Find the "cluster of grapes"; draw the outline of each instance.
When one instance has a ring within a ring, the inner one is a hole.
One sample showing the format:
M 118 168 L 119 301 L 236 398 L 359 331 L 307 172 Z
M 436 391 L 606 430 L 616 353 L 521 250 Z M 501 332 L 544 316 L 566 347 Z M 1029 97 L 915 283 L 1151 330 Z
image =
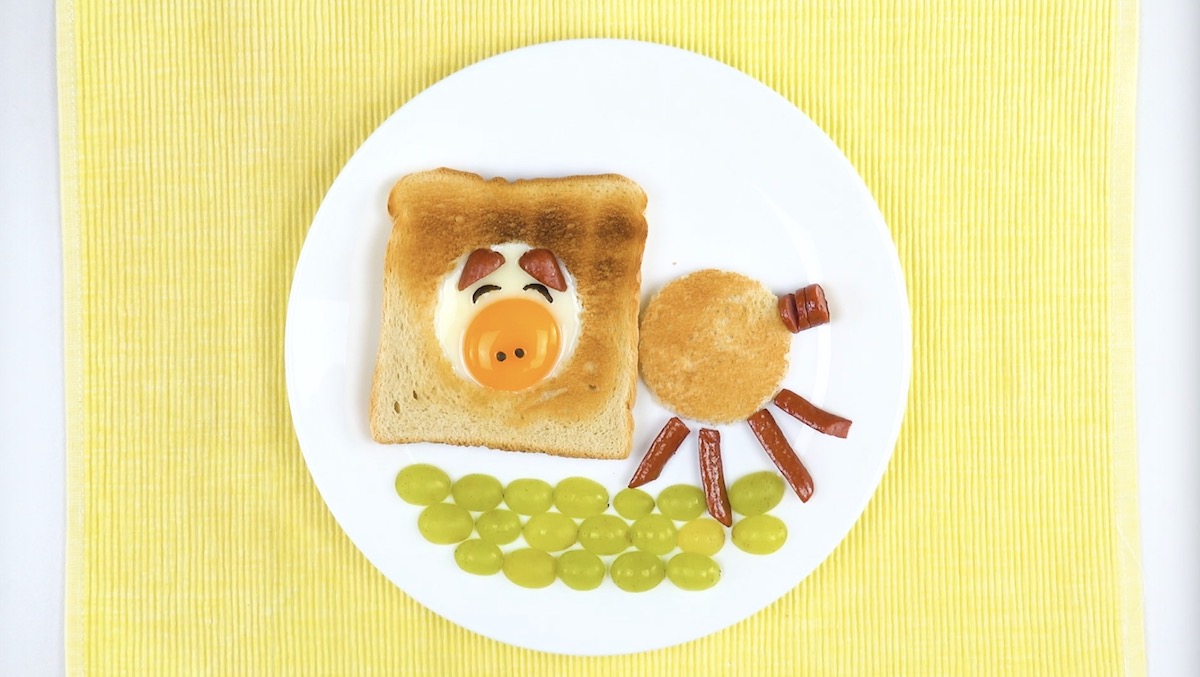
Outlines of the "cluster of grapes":
M 394 481 L 397 493 L 405 502 L 424 507 L 418 519 L 418 531 L 432 544 L 457 545 L 454 555 L 458 567 L 476 576 L 503 573 L 512 583 L 529 588 L 547 587 L 557 579 L 574 590 L 591 590 L 599 586 L 607 573 L 618 588 L 630 592 L 650 591 L 666 578 L 683 590 L 704 590 L 718 583 L 722 571 L 712 557 L 725 545 L 725 526 L 707 517 L 704 493 L 697 487 L 681 484 L 665 488 L 656 499 L 641 489 L 622 489 L 610 502 L 617 515 L 604 512 L 610 507 L 608 490 L 595 481 L 580 477 L 566 478 L 554 486 L 540 479 L 517 479 L 504 486 L 496 477 L 471 473 L 453 482 L 443 470 L 428 464 L 413 464 L 401 470 Z M 784 523 L 767 512 L 780 502 L 785 489 L 781 478 L 773 472 L 748 474 L 729 487 L 731 506 L 744 517 L 733 525 L 732 540 L 739 549 L 754 554 L 771 554 L 781 547 L 788 534 Z M 526 546 L 504 552 L 500 548 L 515 542 L 522 537 Z M 662 558 L 678 548 L 679 552 L 665 562 Z M 609 565 L 600 558 L 615 556 Z

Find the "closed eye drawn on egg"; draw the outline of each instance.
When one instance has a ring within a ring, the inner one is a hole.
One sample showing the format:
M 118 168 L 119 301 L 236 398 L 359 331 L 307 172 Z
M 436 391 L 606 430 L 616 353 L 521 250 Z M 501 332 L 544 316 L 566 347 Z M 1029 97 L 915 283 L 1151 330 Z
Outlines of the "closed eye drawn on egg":
M 472 296 L 472 302 L 477 303 L 480 297 L 485 294 L 492 291 L 496 291 L 502 289 L 499 286 L 490 284 L 485 284 L 476 289 Z
M 553 303 L 554 299 L 545 285 L 538 283 L 531 283 L 522 288 L 526 291 L 531 290 L 536 291 L 546 298 L 548 303 Z

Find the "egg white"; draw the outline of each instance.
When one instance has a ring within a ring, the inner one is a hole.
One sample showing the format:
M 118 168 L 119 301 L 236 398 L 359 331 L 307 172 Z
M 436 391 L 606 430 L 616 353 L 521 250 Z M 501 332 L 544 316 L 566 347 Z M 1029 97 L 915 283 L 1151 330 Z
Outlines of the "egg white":
M 463 256 L 454 268 L 442 281 L 435 313 L 435 333 L 445 355 L 458 375 L 463 378 L 475 382 L 467 369 L 463 353 L 463 341 L 468 327 L 475 314 L 492 303 L 511 298 L 528 298 L 540 301 L 545 299 L 536 291 L 522 289 L 527 285 L 538 281 L 519 267 L 520 256 L 533 248 L 526 243 L 510 242 L 490 247 L 503 255 L 505 261 L 501 267 L 461 291 L 456 288 L 468 256 Z M 560 259 L 559 264 L 567 283 L 567 289 L 561 292 L 548 288 L 553 301 L 545 305 L 558 325 L 560 333 L 560 355 L 548 378 L 556 375 L 575 351 L 580 331 L 582 310 L 575 288 L 575 281 Z M 501 288 L 486 293 L 475 303 L 471 302 L 474 292 L 483 285 L 495 285 Z

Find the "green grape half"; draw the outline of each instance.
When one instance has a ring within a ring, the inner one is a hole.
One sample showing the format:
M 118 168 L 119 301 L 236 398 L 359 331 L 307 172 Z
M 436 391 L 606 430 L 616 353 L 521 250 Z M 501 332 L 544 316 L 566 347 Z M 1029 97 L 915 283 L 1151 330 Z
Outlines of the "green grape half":
M 503 495 L 504 501 L 514 512 L 524 515 L 533 515 L 547 511 L 551 507 L 554 488 L 548 483 L 539 479 L 519 479 L 511 482 L 506 488 Z
M 544 551 L 526 548 L 512 551 L 505 555 L 502 570 L 508 579 L 519 586 L 529 588 L 542 588 L 550 585 L 555 580 L 556 572 L 555 558 Z
M 522 529 L 525 541 L 532 548 L 548 552 L 554 552 L 566 549 L 576 542 L 578 526 L 574 520 L 560 513 L 554 512 L 546 512 L 531 516 Z
M 562 480 L 555 488 L 553 494 L 554 507 L 566 516 L 577 518 L 584 518 L 600 514 L 608 507 L 609 497 L 607 490 L 600 484 L 593 480 L 581 477 L 572 477 Z
M 654 555 L 665 555 L 677 546 L 677 530 L 672 519 L 660 514 L 651 514 L 636 520 L 630 528 L 630 538 L 633 545 L 641 550 Z
M 703 590 L 713 587 L 721 578 L 721 569 L 713 559 L 705 555 L 694 553 L 682 552 L 672 557 L 666 566 L 666 576 L 675 585 L 681 589 L 689 591 L 696 591 Z
M 503 545 L 513 542 L 521 535 L 522 527 L 519 516 L 513 510 L 501 509 L 493 509 L 485 512 L 478 517 L 475 522 L 475 529 L 482 540 L 499 545 Z
M 578 527 L 578 541 L 587 551 L 600 555 L 613 555 L 624 551 L 631 545 L 629 524 L 619 517 L 607 514 L 602 514 L 587 518 Z
M 431 543 L 445 545 L 461 542 L 470 536 L 474 523 L 469 512 L 460 505 L 449 503 L 438 503 L 427 507 L 423 510 L 418 518 L 418 528 L 423 537 Z
M 493 509 L 499 505 L 503 498 L 503 488 L 499 480 L 489 475 L 475 473 L 466 475 L 454 482 L 451 492 L 455 502 L 473 512 L 481 512 Z
M 614 560 L 610 568 L 610 575 L 615 584 L 621 589 L 628 592 L 645 592 L 655 587 L 665 578 L 665 566 L 660 558 L 647 552 L 639 551 L 630 551 L 619 556 Z
M 652 496 L 643 490 L 634 488 L 625 488 L 618 492 L 613 499 L 613 507 L 618 514 L 628 520 L 632 521 L 650 514 L 656 505 Z
M 729 488 L 728 493 L 732 509 L 741 515 L 750 516 L 764 514 L 778 505 L 782 499 L 785 489 L 783 478 L 775 471 L 764 471 L 749 474 L 738 479 Z
M 699 487 L 689 485 L 679 484 L 667 487 L 659 495 L 657 503 L 660 512 L 670 518 L 677 521 L 687 521 L 697 518 L 706 511 L 706 503 L 704 493 Z
M 743 519 L 734 524 L 732 531 L 732 542 L 740 549 L 750 554 L 765 555 L 776 552 L 785 543 L 787 536 L 787 529 L 785 524 L 775 516 L 769 515 L 755 515 Z
M 395 479 L 395 489 L 400 498 L 406 502 L 415 505 L 425 506 L 442 502 L 450 493 L 451 483 L 448 475 L 437 467 L 427 464 L 414 464 L 400 470 Z
M 725 528 L 718 522 L 709 518 L 699 518 L 688 522 L 678 530 L 678 546 L 684 552 L 710 556 L 714 555 L 722 549 L 726 539 Z
M 479 575 L 491 575 L 496 573 L 500 570 L 504 560 L 504 556 L 499 547 L 494 544 L 478 539 L 471 539 L 464 541 L 458 545 L 454 553 L 455 561 L 461 569 L 469 573 Z
M 604 562 L 596 555 L 583 550 L 571 550 L 561 554 L 557 560 L 556 566 L 557 576 L 569 587 L 576 590 L 592 590 L 599 586 L 603 580 L 606 572 Z

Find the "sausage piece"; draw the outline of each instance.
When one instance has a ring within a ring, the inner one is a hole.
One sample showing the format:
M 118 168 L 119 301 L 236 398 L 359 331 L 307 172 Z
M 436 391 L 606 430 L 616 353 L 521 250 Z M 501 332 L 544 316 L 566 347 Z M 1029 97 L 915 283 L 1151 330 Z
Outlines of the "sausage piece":
M 471 252 L 467 259 L 456 288 L 461 291 L 490 274 L 502 266 L 505 260 L 503 255 L 497 251 L 481 248 Z
M 822 287 L 818 283 L 807 286 L 796 292 L 798 306 L 803 295 L 803 303 L 810 328 L 829 323 L 830 317 L 826 298 Z
M 821 409 L 812 404 L 797 394 L 787 389 L 783 389 L 774 397 L 774 402 L 780 409 L 817 431 L 821 433 L 841 438 L 846 438 L 852 423 L 851 421 Z
M 828 306 L 823 288 L 818 284 L 812 284 L 785 295 L 779 296 L 778 309 L 780 318 L 786 328 L 793 334 L 810 328 L 828 323 L 830 319 Z
M 800 330 L 798 323 L 799 323 L 797 302 L 795 294 L 790 293 L 788 294 L 779 296 L 778 311 L 782 322 L 789 332 L 796 333 Z
M 523 270 L 540 283 L 551 289 L 562 292 L 567 289 L 566 281 L 556 258 L 550 250 L 542 248 L 536 248 L 525 252 L 518 261 L 519 265 Z
M 747 420 L 752 431 L 769 457 L 802 502 L 808 502 L 814 491 L 813 481 L 810 475 L 787 441 L 778 425 L 769 411 L 763 409 L 750 416 Z
M 701 481 L 709 514 L 720 523 L 728 527 L 732 525 L 732 517 L 731 506 L 723 473 L 723 466 L 720 448 L 720 434 L 717 430 L 702 428 L 699 432 L 699 457 Z
M 629 488 L 635 488 L 658 478 L 663 468 L 672 455 L 676 452 L 681 443 L 690 433 L 690 429 L 677 417 L 672 417 L 666 424 L 652 443 L 629 483 Z

